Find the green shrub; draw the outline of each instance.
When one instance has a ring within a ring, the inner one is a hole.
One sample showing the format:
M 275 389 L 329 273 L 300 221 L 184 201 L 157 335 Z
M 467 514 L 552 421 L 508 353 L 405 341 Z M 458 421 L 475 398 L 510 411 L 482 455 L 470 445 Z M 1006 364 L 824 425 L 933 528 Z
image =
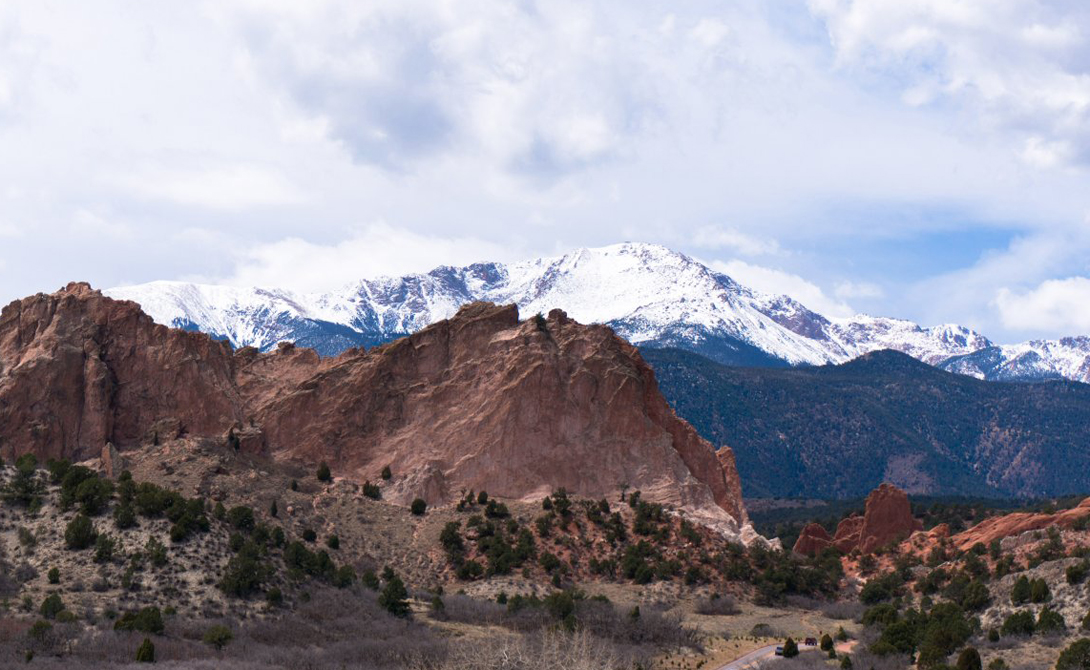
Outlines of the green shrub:
M 1036 579 L 1031 581 L 1030 601 L 1033 603 L 1043 603 L 1051 600 L 1051 594 L 1048 585 L 1044 579 Z
M 332 481 L 331 471 L 327 463 L 323 461 L 320 464 L 317 470 L 316 476 L 319 481 L 327 483 Z
M 43 620 L 37 620 L 28 630 L 28 637 L 36 641 L 40 642 L 44 641 L 53 628 L 53 626 L 49 621 Z
M 86 515 L 79 513 L 69 523 L 66 528 L 64 537 L 67 548 L 71 550 L 82 550 L 88 548 L 94 543 L 97 536 L 91 521 Z
M 55 619 L 58 613 L 65 609 L 64 604 L 59 594 L 54 593 L 46 597 L 43 601 L 39 610 L 41 615 L 45 619 L 50 620 Z
M 326 543 L 329 548 L 334 550 L 338 550 L 340 546 L 339 537 L 335 534 L 328 537 Z
M 381 475 L 382 480 L 390 480 L 392 476 L 390 465 L 383 468 Z
M 1065 573 L 1068 584 L 1080 584 L 1085 580 L 1090 569 L 1090 562 L 1084 560 L 1078 564 L 1067 567 Z
M 1062 615 L 1046 606 L 1040 611 L 1036 625 L 1035 633 L 1044 633 L 1061 632 L 1066 630 L 1066 624 Z
M 131 504 L 119 504 L 114 511 L 114 520 L 115 526 L 120 530 L 124 530 L 137 526 L 137 521 L 135 512 Z
M 1016 606 L 1024 604 L 1030 601 L 1031 593 L 1031 586 L 1028 577 L 1022 575 L 1014 583 L 1011 593 L 1011 603 Z
M 150 536 L 145 546 L 145 555 L 154 567 L 161 567 L 167 563 L 167 550 L 165 545 L 156 537 Z
M 0 497 L 8 504 L 17 505 L 28 508 L 33 507 L 40 503 L 40 496 L 45 487 L 36 472 L 37 460 L 34 455 L 28 453 L 17 458 L 15 462 L 15 474 L 8 483 L 0 488 Z
M 316 532 L 313 529 L 307 528 L 302 531 L 302 539 L 307 542 L 310 543 L 314 542 L 317 538 Z
M 550 574 L 561 566 L 561 562 L 559 558 L 550 552 L 543 552 L 539 558 L 539 564 L 546 572 Z
M 412 501 L 410 509 L 412 514 L 417 516 L 421 516 L 425 514 L 427 506 L 426 501 L 423 499 L 418 497 Z
M 784 658 L 793 658 L 799 655 L 799 650 L 797 644 L 793 639 L 789 637 L 785 641 L 783 645 L 783 650 L 782 654 Z
M 93 560 L 97 563 L 106 563 L 112 561 L 116 545 L 115 541 L 109 536 L 105 534 L 99 534 L 95 541 L 95 554 Z
M 155 663 L 155 651 L 153 643 L 149 638 L 145 637 L 143 641 L 137 650 L 135 660 L 141 663 Z
M 466 560 L 457 568 L 456 575 L 460 580 L 469 581 L 476 579 L 483 575 L 484 569 L 482 565 L 476 560 Z
M 402 617 L 408 616 L 410 611 L 408 601 L 408 592 L 402 580 L 394 574 L 387 582 L 380 594 L 378 600 L 379 605 L 395 616 Z
M 262 550 L 252 542 L 246 542 L 236 555 L 229 560 L 218 586 L 225 594 L 237 597 L 245 597 L 257 591 L 260 587 L 272 574 L 272 568 L 262 560 Z
M 362 491 L 365 496 L 374 500 L 381 500 L 381 488 L 376 484 L 372 484 L 368 479 L 363 486 Z
M 832 639 L 828 634 L 824 634 L 820 640 L 820 649 L 827 652 L 834 649 L 834 643 Z
M 1032 612 L 1026 611 L 1020 611 L 1010 615 L 1005 619 L 1001 628 L 1001 632 L 1004 637 L 1011 636 L 1028 636 L 1034 633 L 1036 625 Z
M 283 602 L 283 595 L 280 589 L 276 587 L 271 587 L 266 593 L 266 601 L 273 606 L 280 606 Z
M 226 516 L 226 509 L 222 502 L 217 502 L 213 510 L 213 516 L 216 520 L 221 521 L 225 520 Z
M 232 526 L 236 529 L 244 531 L 248 531 L 253 529 L 255 524 L 255 519 L 252 508 L 245 506 L 236 506 L 227 511 L 225 519 Z
M 979 652 L 974 647 L 966 647 L 959 654 L 956 664 L 956 670 L 982 670 L 982 662 Z
M 221 650 L 233 639 L 233 635 L 230 629 L 222 625 L 213 625 L 204 634 L 202 638 L 203 642 L 213 647 L 217 650 Z
M 1090 639 L 1084 638 L 1072 643 L 1061 653 L 1055 665 L 1055 670 L 1090 670 Z
M 56 614 L 56 620 L 60 623 L 74 623 L 77 619 L 76 615 L 72 612 L 66 609 L 64 609 Z
M 274 499 L 270 505 L 269 512 L 270 516 L 274 518 L 278 518 L 278 508 L 277 503 Z
M 356 581 L 357 577 L 356 573 L 353 567 L 349 565 L 342 565 L 334 574 L 332 582 L 335 587 L 340 588 L 346 588 L 350 586 Z
M 47 576 L 48 582 L 51 584 L 58 584 L 60 580 L 60 573 L 58 568 L 54 567 L 48 571 Z
M 155 634 L 161 634 L 165 627 L 159 607 L 151 606 L 142 609 L 137 612 L 131 611 L 127 612 L 116 621 L 114 626 L 114 630 L 136 631 Z

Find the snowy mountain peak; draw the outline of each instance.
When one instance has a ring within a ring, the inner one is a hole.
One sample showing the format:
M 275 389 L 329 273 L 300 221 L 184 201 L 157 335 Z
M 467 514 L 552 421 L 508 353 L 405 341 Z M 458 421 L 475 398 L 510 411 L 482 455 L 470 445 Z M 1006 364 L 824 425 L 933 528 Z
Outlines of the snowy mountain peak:
M 608 324 L 636 345 L 682 347 L 730 364 L 766 365 L 839 363 L 878 349 L 895 349 L 933 365 L 983 378 L 1066 378 L 1090 381 L 1090 338 L 1085 337 L 998 347 L 979 333 L 952 323 L 926 328 L 907 320 L 861 315 L 848 318 L 826 318 L 789 297 L 757 292 L 679 252 L 654 244 L 628 242 L 597 248 L 579 248 L 567 254 L 506 264 L 484 262 L 462 267 L 441 266 L 426 273 L 364 280 L 330 293 L 308 294 L 269 288 L 246 288 L 167 281 L 110 289 L 105 294 L 137 302 L 158 323 L 206 332 L 235 344 L 269 350 L 282 340 L 291 340 L 329 356 L 352 346 L 369 346 L 416 330 L 454 314 L 461 305 L 476 300 L 517 304 L 524 315 L 560 308 L 580 322 Z

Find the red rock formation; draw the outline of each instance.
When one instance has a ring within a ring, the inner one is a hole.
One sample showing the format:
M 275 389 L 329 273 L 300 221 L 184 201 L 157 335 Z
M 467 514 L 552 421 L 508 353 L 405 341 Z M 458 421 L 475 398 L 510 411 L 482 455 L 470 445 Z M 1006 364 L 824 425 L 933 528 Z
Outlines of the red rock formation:
M 832 538 L 821 524 L 815 523 L 809 523 L 802 531 L 793 548 L 794 553 L 811 556 L 816 555 L 833 545 Z
M 220 438 L 240 450 L 309 463 L 326 460 L 338 476 L 375 479 L 387 464 L 395 474 L 383 496 L 400 503 L 422 494 L 431 504 L 448 501 L 470 488 L 506 497 L 534 499 L 562 486 L 579 496 L 611 496 L 622 483 L 643 491 L 645 499 L 674 504 L 732 533 L 746 522 L 739 480 L 729 447 L 718 453 L 669 407 L 637 350 L 603 326 L 583 326 L 556 309 L 545 319 L 519 322 L 516 307 L 479 303 L 464 307 L 454 318 L 370 351 L 350 350 L 335 358 L 321 359 L 311 350 L 286 345 L 267 355 L 246 347 L 236 352 L 209 337 L 155 325 L 134 303 L 110 300 L 85 284 L 73 284 L 53 295 L 35 295 L 7 306 L 0 317 L 0 443 L 7 455 L 32 451 L 43 457 L 89 458 L 110 441 L 122 449 L 179 435 Z
M 834 537 L 830 538 L 825 530 L 816 524 L 808 525 L 794 547 L 796 552 L 812 555 L 824 548 L 823 542 L 830 543 L 846 554 L 857 549 L 865 553 L 870 553 L 881 547 L 904 539 L 922 528 L 922 523 L 913 517 L 907 495 L 897 487 L 883 483 L 867 497 L 864 516 L 852 515 L 840 521 Z
M 906 493 L 892 484 L 883 483 L 868 496 L 865 509 L 864 522 L 860 532 L 860 550 L 864 553 L 869 553 L 879 548 L 905 539 L 914 532 L 922 529 L 922 523 L 913 517 L 909 500 Z
M 1090 498 L 1086 498 L 1077 507 L 1054 514 L 1034 513 L 1015 513 L 988 518 L 971 528 L 955 535 L 951 539 L 952 545 L 959 550 L 966 550 L 977 543 L 988 545 L 995 540 L 1017 535 L 1028 531 L 1039 530 L 1054 525 L 1069 528 L 1080 519 L 1090 516 Z
M 864 522 L 864 517 L 853 514 L 853 515 L 841 520 L 837 528 L 834 538 L 834 545 L 842 552 L 847 553 L 859 547 L 860 541 L 860 535 Z

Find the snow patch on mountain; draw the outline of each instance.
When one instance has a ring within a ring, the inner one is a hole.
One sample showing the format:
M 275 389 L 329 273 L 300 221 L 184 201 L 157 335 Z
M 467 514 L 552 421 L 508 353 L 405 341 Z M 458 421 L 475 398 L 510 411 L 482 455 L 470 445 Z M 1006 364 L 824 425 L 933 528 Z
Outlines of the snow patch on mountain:
M 627 243 L 509 264 L 481 263 L 459 268 L 439 267 L 429 273 L 364 280 L 330 293 L 308 294 L 278 289 L 248 288 L 162 281 L 106 290 L 108 296 L 136 301 L 157 323 L 195 329 L 228 339 L 234 345 L 270 350 L 282 339 L 303 342 L 326 354 L 403 335 L 453 315 L 462 304 L 477 300 L 517 304 L 523 316 L 559 308 L 580 322 L 610 324 L 625 338 L 637 345 L 680 346 L 725 361 L 739 352 L 760 353 L 792 365 L 840 363 L 878 349 L 894 349 L 944 369 L 990 379 L 1034 379 L 1060 377 L 1090 382 L 1090 339 L 1082 337 L 998 347 L 974 330 L 951 324 L 926 328 L 905 320 L 861 315 L 830 320 L 787 296 L 760 293 L 684 255 L 658 245 Z

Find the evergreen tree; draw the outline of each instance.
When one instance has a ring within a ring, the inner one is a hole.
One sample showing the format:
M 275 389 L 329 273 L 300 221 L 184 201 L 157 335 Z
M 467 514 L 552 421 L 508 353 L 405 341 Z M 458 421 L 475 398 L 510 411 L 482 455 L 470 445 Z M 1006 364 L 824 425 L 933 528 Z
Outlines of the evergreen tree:
M 956 670 L 982 670 L 982 662 L 979 652 L 974 647 L 966 647 L 959 654 L 956 664 Z
M 155 663 L 155 652 L 153 644 L 149 638 L 144 638 L 143 642 L 138 648 L 136 654 L 136 661 L 142 663 Z
M 1051 594 L 1047 582 L 1043 579 L 1036 579 L 1031 582 L 1030 589 L 1030 601 L 1034 603 L 1043 603 L 1051 600 Z
M 1011 603 L 1014 605 L 1021 605 L 1029 601 L 1031 596 L 1031 587 L 1028 579 L 1024 574 L 1016 580 L 1011 592 Z
M 395 616 L 402 617 L 408 616 L 410 611 L 407 598 L 408 594 L 407 590 L 402 580 L 397 575 L 392 575 L 388 580 L 380 594 L 378 600 L 379 605 Z
M 1090 670 L 1090 639 L 1084 638 L 1069 645 L 1060 655 L 1055 667 L 1056 670 Z
M 791 638 L 787 638 L 783 646 L 783 658 L 792 658 L 799 655 L 799 650 L 796 642 Z
M 67 548 L 73 550 L 80 550 L 88 548 L 94 543 L 97 536 L 91 521 L 86 515 L 79 513 L 69 523 L 66 528 L 64 537 Z
M 421 498 L 415 498 L 411 504 L 411 513 L 417 516 L 421 516 L 425 514 L 427 506 L 425 500 Z
M 319 466 L 316 475 L 319 481 L 327 483 L 332 481 L 331 471 L 327 463 L 323 461 Z

